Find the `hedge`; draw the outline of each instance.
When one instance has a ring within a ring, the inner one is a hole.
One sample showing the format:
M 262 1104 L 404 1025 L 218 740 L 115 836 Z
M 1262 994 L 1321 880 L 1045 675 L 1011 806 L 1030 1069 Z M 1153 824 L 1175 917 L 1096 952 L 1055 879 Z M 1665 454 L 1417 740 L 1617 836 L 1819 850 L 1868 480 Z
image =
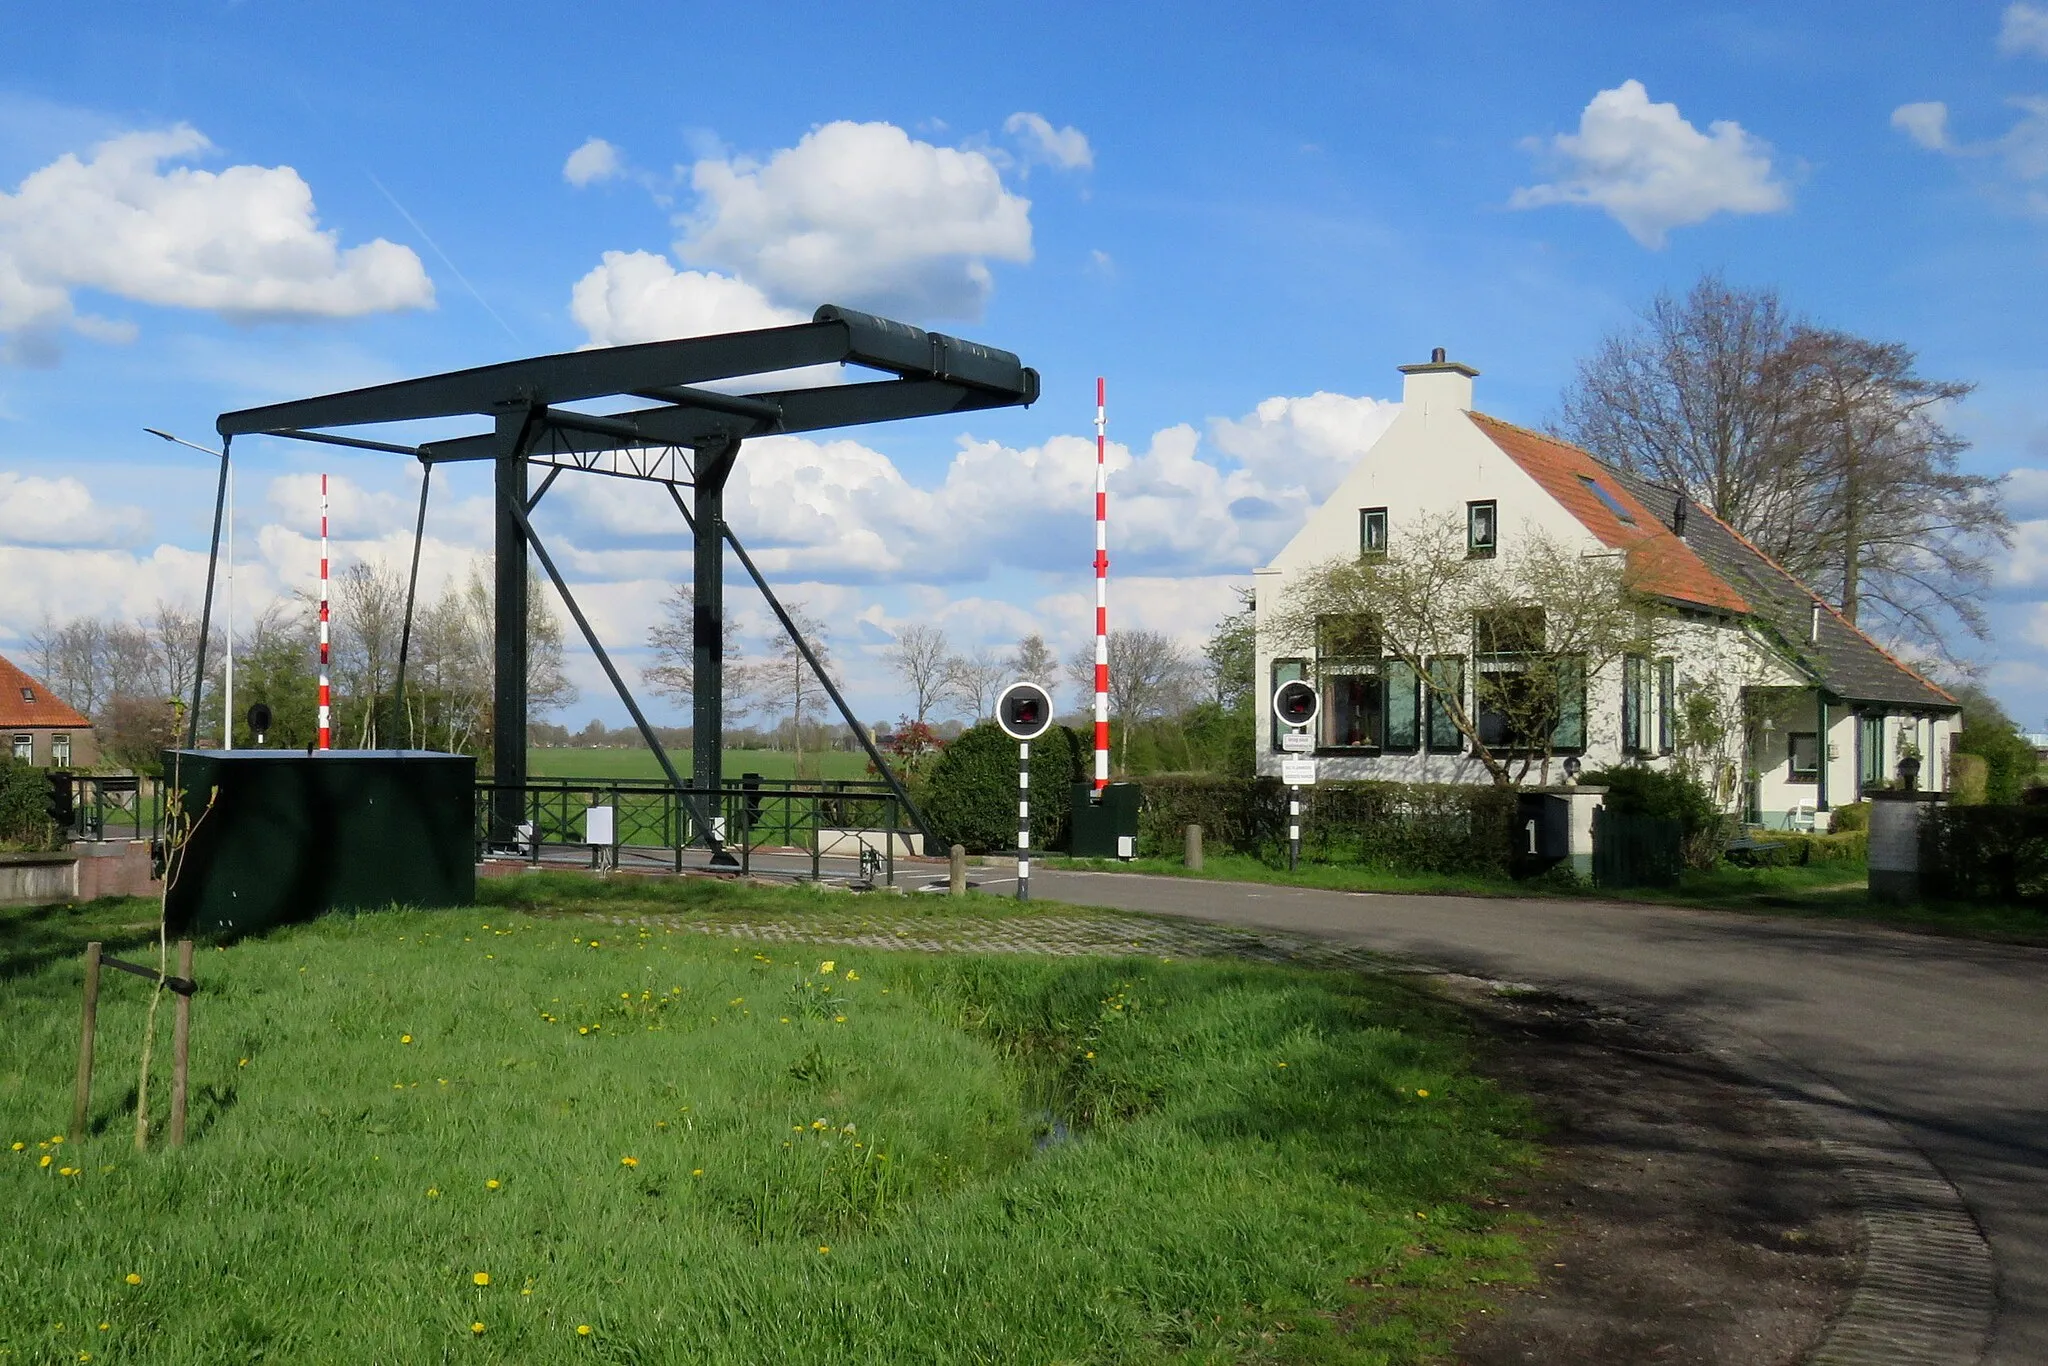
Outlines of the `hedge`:
M 41 850 L 48 843 L 50 830 L 47 804 L 50 788 L 46 770 L 19 763 L 7 755 L 0 758 L 0 844 Z
M 1304 791 L 1303 856 L 1316 863 L 1353 865 L 1400 873 L 1450 873 L 1505 877 L 1509 872 L 1516 807 L 1516 792 L 1487 785 L 1329 782 Z M 1142 790 L 1139 849 L 1142 856 L 1173 857 L 1181 853 L 1186 825 L 1201 824 L 1206 844 L 1269 860 L 1285 854 L 1287 790 L 1273 778 L 1232 778 L 1203 775 L 1154 775 L 1137 780 Z
M 1768 832 L 1762 838 L 1785 847 L 1784 862 L 1795 865 L 1860 865 L 1867 862 L 1869 832 L 1859 829 L 1828 833 Z
M 1937 899 L 2033 905 L 2048 909 L 2048 806 L 2031 805 L 1963 806 L 1930 805 L 1922 811 L 1921 841 L 1922 891 Z
M 1016 850 L 1018 783 L 1017 743 L 990 721 L 972 727 L 950 742 L 932 765 L 919 793 L 922 811 L 939 845 L 936 855 L 955 842 L 974 854 Z M 1032 744 L 1030 779 L 1033 847 L 1042 850 L 1064 848 L 1070 821 L 1072 784 L 1083 776 L 1086 748 L 1079 733 L 1057 724 Z

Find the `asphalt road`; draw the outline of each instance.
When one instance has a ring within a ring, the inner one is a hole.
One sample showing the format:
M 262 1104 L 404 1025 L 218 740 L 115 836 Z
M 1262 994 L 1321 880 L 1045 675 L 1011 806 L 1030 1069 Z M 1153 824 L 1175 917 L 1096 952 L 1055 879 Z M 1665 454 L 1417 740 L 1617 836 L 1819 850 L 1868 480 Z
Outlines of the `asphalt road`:
M 2048 952 L 1877 929 L 1619 903 L 1351 894 L 1137 875 L 1066 872 L 1034 868 L 1034 897 L 1322 936 L 1438 967 L 1562 990 L 1592 1000 L 1644 1008 L 1761 1056 L 1771 1052 L 1829 1083 L 1867 1113 L 1893 1123 L 1958 1190 L 1988 1239 L 1997 1272 L 1997 1301 L 1987 1362 L 2005 1366 L 2048 1365 Z M 980 868 L 976 880 L 992 892 L 1001 889 Z

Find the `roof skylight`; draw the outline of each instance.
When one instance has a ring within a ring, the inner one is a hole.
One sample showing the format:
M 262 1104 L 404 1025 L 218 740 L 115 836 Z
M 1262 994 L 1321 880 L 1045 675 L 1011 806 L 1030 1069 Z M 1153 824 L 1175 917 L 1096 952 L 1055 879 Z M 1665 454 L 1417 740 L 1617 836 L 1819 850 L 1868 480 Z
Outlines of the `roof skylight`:
M 1604 486 L 1591 476 L 1579 475 L 1580 481 L 1624 524 L 1635 525 L 1635 518 Z

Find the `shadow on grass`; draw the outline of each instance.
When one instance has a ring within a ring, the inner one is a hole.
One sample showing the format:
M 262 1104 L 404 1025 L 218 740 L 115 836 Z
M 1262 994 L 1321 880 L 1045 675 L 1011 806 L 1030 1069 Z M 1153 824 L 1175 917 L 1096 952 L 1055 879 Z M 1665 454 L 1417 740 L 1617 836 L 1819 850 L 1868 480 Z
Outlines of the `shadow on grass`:
M 158 906 L 153 900 L 109 897 L 86 903 L 12 907 L 0 906 L 0 982 L 29 976 L 60 959 L 81 957 L 87 943 L 98 939 L 113 954 L 155 941 Z

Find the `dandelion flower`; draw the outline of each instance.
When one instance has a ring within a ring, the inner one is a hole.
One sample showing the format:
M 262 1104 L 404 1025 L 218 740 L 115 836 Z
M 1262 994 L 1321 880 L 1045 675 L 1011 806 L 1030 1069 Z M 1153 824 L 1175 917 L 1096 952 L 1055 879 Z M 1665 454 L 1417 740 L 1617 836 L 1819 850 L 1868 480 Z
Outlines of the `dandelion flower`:
M 1278 1067 L 1282 1069 L 1286 1068 L 1289 1064 L 1284 1061 L 1278 1063 Z
M 401 1044 L 408 1045 L 413 1042 L 413 1037 L 409 1034 L 402 1034 L 400 1040 Z
M 46 1168 L 52 1164 L 53 1159 L 49 1154 L 45 1153 L 39 1160 L 39 1167 Z
M 489 1179 L 485 1182 L 486 1188 L 490 1190 L 496 1190 L 500 1188 L 501 1184 L 498 1179 Z
M 1418 1089 L 1415 1094 L 1421 1098 L 1428 1098 L 1430 1092 L 1426 1089 Z
M 859 981 L 859 974 L 850 968 L 844 976 L 844 980 L 848 982 Z
M 479 1271 L 473 1274 L 472 1279 L 473 1284 L 480 1287 L 489 1286 L 491 1278 L 487 1272 Z
M 579 1324 L 576 1329 L 576 1333 L 580 1336 L 586 1337 L 591 1335 L 593 1330 L 589 1324 Z
M 126 1284 L 133 1286 L 140 1286 L 142 1283 L 142 1277 L 137 1273 L 130 1272 L 126 1275 L 125 1280 Z
M 825 960 L 820 965 L 819 972 L 822 974 L 829 974 L 835 972 L 835 960 Z
M 846 1018 L 844 1015 L 835 1016 L 835 1023 L 842 1023 L 846 1022 Z
M 81 1169 L 70 1167 L 59 1168 L 59 1175 L 67 1177 L 77 1175 Z
M 484 1333 L 486 1329 L 485 1323 L 479 1321 L 474 1321 L 471 1326 L 471 1330 L 474 1335 L 480 1335 Z
M 700 1177 L 704 1175 L 704 1169 L 693 1169 L 691 1173 L 692 1177 Z
M 820 1245 L 818 1248 L 818 1253 L 822 1255 L 829 1254 L 830 1250 L 829 1245 Z
M 581 1035 L 587 1035 L 590 1031 L 587 1026 L 578 1026 L 578 1033 Z
M 249 1058 L 245 1057 L 238 1060 L 238 1067 L 246 1067 L 249 1062 Z
M 103 1322 L 98 1325 L 98 1330 L 104 1332 L 110 1330 L 110 1324 L 106 1322 Z
M 638 1163 L 638 1159 L 631 1156 L 623 1156 L 621 1159 L 621 1165 L 630 1168 L 637 1167 Z
M 429 1187 L 426 1192 L 426 1197 L 432 1199 L 439 1198 L 440 1194 L 438 1188 L 433 1188 Z
M 12 1144 L 12 1150 L 18 1152 L 23 1151 L 27 1145 L 21 1141 L 17 1141 Z

